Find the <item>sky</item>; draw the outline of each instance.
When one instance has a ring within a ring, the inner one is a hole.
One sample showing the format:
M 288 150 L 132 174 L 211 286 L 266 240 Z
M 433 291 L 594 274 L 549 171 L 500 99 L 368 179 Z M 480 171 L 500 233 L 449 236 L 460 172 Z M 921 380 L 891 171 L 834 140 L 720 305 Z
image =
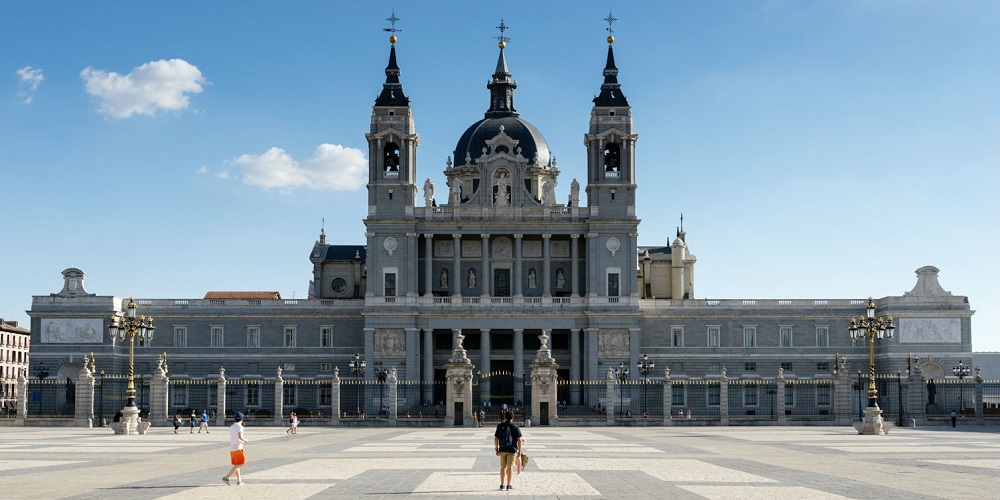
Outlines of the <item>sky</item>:
M 405 93 L 410 97 L 419 139 L 417 177 L 445 186 L 442 171 L 462 132 L 488 109 L 486 82 L 496 65 L 499 21 L 508 26 L 507 61 L 518 86 L 514 98 L 519 113 L 542 132 L 562 171 L 555 198 L 566 200 L 572 178 L 587 183 L 583 138 L 606 58 L 608 2 L 575 1 L 437 2 L 219 1 L 81 2 L 7 1 L 0 4 L 0 171 L 4 200 L 0 221 L 0 317 L 27 325 L 32 296 L 59 292 L 64 268 L 82 268 L 89 293 L 148 298 L 199 298 L 211 290 L 278 290 L 283 298 L 306 298 L 313 271 L 308 255 L 324 223 L 331 244 L 363 244 L 367 197 L 367 144 L 370 110 L 385 78 L 390 14 L 399 18 L 396 49 Z M 751 1 L 613 2 L 616 64 L 635 119 L 640 245 L 668 245 L 683 214 L 689 249 L 697 258 L 695 297 L 834 299 L 897 296 L 914 288 L 917 268 L 934 265 L 944 288 L 971 301 L 974 351 L 1000 351 L 1000 3 L 995 1 Z

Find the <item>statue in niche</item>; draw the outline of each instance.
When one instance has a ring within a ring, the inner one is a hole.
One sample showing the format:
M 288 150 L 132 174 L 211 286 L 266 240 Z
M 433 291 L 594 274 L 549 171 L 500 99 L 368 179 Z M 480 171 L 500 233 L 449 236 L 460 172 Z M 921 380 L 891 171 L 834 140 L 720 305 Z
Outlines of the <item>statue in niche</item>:
M 424 196 L 425 202 L 425 206 L 432 206 L 434 198 L 434 186 L 430 178 L 427 178 L 423 186 Z
M 563 289 L 566 284 L 564 273 L 561 267 L 556 272 L 556 289 Z
M 536 288 L 537 284 L 536 283 L 537 278 L 536 276 L 536 272 L 534 268 L 530 268 L 528 272 L 528 288 L 532 289 Z
M 447 268 L 442 268 L 439 277 L 439 284 L 441 288 L 448 288 L 448 273 Z
M 476 288 L 477 282 L 477 277 L 476 272 L 474 268 L 469 268 L 468 277 L 468 288 Z
M 509 185 L 509 180 L 506 173 L 501 173 L 498 177 L 496 182 L 497 190 L 495 205 L 499 206 L 507 206 L 509 201 L 507 192 Z
M 458 177 L 454 177 L 450 180 L 451 194 L 451 203 L 457 205 L 461 203 L 461 191 L 462 181 Z

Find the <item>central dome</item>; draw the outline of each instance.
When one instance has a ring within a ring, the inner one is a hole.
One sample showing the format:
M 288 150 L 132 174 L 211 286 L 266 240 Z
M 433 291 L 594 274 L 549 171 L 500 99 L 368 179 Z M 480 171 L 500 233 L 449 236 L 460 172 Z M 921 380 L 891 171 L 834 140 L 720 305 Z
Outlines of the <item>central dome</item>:
M 477 158 L 483 154 L 483 149 L 487 147 L 486 141 L 492 139 L 500 133 L 502 128 L 504 133 L 512 139 L 518 141 L 516 147 L 520 149 L 520 154 L 530 161 L 537 155 L 539 164 L 544 165 L 549 162 L 550 152 L 547 144 L 541 133 L 533 125 L 517 116 L 503 116 L 505 117 L 485 118 L 471 125 L 463 134 L 457 144 L 454 154 L 455 166 L 465 166 L 467 156 L 473 159 Z M 509 153 L 516 156 L 517 148 Z

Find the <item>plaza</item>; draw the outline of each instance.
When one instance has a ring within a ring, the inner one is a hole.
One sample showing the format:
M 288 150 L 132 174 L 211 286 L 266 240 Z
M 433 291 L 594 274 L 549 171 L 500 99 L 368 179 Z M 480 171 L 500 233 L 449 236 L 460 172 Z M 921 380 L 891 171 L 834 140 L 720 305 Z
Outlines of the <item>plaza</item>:
M 143 436 L 115 436 L 108 429 L 0 427 L 2 496 L 24 498 L 286 498 L 487 498 L 491 497 L 590 498 L 758 499 L 789 498 L 829 499 L 840 498 L 981 498 L 1000 487 L 1000 428 L 979 426 L 896 429 L 888 436 L 860 436 L 850 427 L 768 427 L 524 428 L 525 450 L 532 458 L 524 473 L 514 478 L 512 491 L 498 491 L 498 461 L 492 449 L 492 428 L 321 428 L 304 425 L 294 437 L 282 427 L 246 427 L 248 462 L 242 486 L 226 486 L 220 479 L 228 470 L 228 429 L 213 426 L 210 434 L 173 433 L 171 427 L 155 427 Z

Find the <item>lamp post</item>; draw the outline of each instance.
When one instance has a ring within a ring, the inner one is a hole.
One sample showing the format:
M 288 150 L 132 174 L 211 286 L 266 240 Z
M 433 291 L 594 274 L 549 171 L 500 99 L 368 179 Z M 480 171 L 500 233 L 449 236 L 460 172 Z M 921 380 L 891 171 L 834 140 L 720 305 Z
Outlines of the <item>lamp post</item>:
M 849 330 L 853 345 L 859 342 L 867 341 L 869 349 L 869 374 L 868 403 L 865 412 L 865 419 L 858 432 L 862 434 L 884 434 L 883 424 L 880 410 L 877 403 L 877 392 L 875 382 L 874 347 L 875 339 L 886 339 L 890 342 L 894 335 L 895 326 L 892 322 L 892 316 L 875 317 L 876 306 L 873 298 L 869 297 L 865 315 L 857 318 L 851 318 L 851 324 Z
M 348 362 L 350 369 L 355 375 L 357 385 L 356 400 L 356 412 L 357 416 L 360 416 L 360 396 L 362 388 L 360 382 L 360 377 L 365 373 L 365 361 L 358 352 L 353 359 Z
M 648 360 L 648 354 L 644 354 L 641 360 L 637 362 L 637 368 L 640 374 L 644 377 L 643 404 L 643 413 L 646 414 L 647 410 L 647 396 L 648 376 L 654 369 L 655 363 Z
M 386 380 L 388 376 L 389 370 L 383 367 L 381 362 L 375 362 L 375 368 L 374 373 L 380 383 L 380 406 L 379 411 L 380 416 L 384 411 L 386 417 L 389 414 L 385 411 L 384 398 L 384 385 Z
M 122 411 L 123 415 L 123 425 L 128 423 L 127 432 L 131 434 L 131 429 L 137 427 L 139 411 L 135 403 L 134 366 L 134 351 L 135 337 L 139 337 L 140 341 L 152 343 L 154 331 L 153 318 L 142 315 L 137 317 L 137 307 L 134 298 L 130 297 L 125 314 L 115 313 L 110 318 L 109 332 L 112 342 L 129 340 L 129 368 L 126 395 L 127 399 L 126 406 Z
M 958 365 L 953 367 L 953 374 L 960 379 L 960 400 L 961 398 L 960 407 L 960 413 L 964 413 L 965 404 L 964 397 L 964 387 L 963 380 L 970 375 L 971 369 L 971 365 L 965 365 L 961 359 Z
M 34 374 L 37 378 L 42 379 L 47 378 L 49 374 L 48 370 L 45 366 L 44 361 L 40 361 L 38 365 L 34 369 Z
M 623 402 L 624 396 L 624 390 L 622 386 L 629 377 L 629 370 L 625 363 L 621 362 L 618 368 L 614 370 L 615 377 L 619 385 L 619 396 L 620 402 L 619 406 L 621 409 L 622 417 L 625 413 Z

